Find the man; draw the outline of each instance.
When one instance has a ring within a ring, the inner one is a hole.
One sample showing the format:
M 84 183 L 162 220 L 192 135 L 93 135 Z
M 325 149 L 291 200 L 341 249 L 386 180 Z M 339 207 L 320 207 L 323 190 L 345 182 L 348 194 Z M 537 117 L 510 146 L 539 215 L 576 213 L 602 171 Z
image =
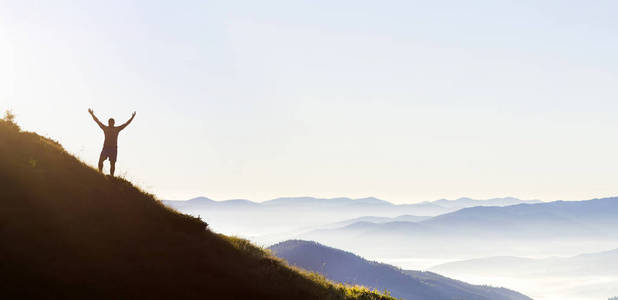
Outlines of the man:
M 94 114 L 93 109 L 88 109 L 88 111 L 94 120 L 98 125 L 104 132 L 105 138 L 103 148 L 100 155 L 98 164 L 98 168 L 101 173 L 102 171 L 104 161 L 109 158 L 110 164 L 110 174 L 113 178 L 114 175 L 116 158 L 117 158 L 117 140 L 119 132 L 129 125 L 135 117 L 136 113 L 137 112 L 133 112 L 132 117 L 125 123 L 120 126 L 114 128 L 115 121 L 112 117 L 108 121 L 108 126 L 106 126 L 100 122 L 98 118 Z

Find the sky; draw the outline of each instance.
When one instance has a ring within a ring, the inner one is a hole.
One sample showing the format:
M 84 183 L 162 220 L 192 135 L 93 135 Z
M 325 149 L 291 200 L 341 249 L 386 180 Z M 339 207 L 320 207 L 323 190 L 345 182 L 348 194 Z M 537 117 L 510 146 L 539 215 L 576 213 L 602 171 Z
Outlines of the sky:
M 86 111 L 91 107 L 102 121 L 112 117 L 120 124 L 137 110 L 135 121 L 120 134 L 116 172 L 163 199 L 186 199 L 202 195 L 219 200 L 241 198 L 260 201 L 282 196 L 351 197 L 373 196 L 399 204 L 458 197 L 488 198 L 506 196 L 546 200 L 578 200 L 618 195 L 618 138 L 618 26 L 616 1 L 44 1 L 0 1 L 0 110 L 11 109 L 22 128 L 59 140 L 67 150 L 89 164 L 96 165 L 104 136 Z

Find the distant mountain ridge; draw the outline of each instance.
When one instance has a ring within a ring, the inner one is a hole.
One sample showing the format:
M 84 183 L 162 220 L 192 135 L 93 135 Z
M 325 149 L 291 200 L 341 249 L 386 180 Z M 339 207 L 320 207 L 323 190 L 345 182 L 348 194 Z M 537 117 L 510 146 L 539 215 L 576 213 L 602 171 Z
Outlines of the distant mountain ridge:
M 511 276 L 515 274 L 519 276 L 571 276 L 575 277 L 584 275 L 591 276 L 618 276 L 618 249 L 608 251 L 593 253 L 581 254 L 576 256 L 568 257 L 554 257 L 541 259 L 537 259 L 514 257 L 492 257 L 460 261 L 443 264 L 430 268 L 431 271 L 449 274 L 451 273 L 484 274 L 491 274 L 497 276 Z
M 401 224 L 407 222 L 379 222 L 366 224 L 367 234 L 393 232 L 394 227 L 401 228 L 406 226 L 412 229 L 421 231 L 409 231 L 408 234 L 416 235 L 431 234 L 444 234 L 451 235 L 464 233 L 509 235 L 515 237 L 525 234 L 537 236 L 552 235 L 559 233 L 572 236 L 581 235 L 609 235 L 618 233 L 613 229 L 618 228 L 618 198 L 604 198 L 582 201 L 559 201 L 543 203 L 521 204 L 501 207 L 495 206 L 477 206 L 463 209 L 422 220 L 414 224 Z M 344 230 L 355 224 L 351 224 L 335 230 Z
M 459 209 L 467 207 L 482 206 L 507 206 L 521 204 L 528 204 L 543 203 L 539 200 L 521 200 L 517 198 L 511 197 L 495 198 L 483 200 L 478 200 L 464 197 L 454 200 L 442 199 L 430 202 L 439 205 L 443 207 L 450 208 L 455 208 Z
M 566 235 L 591 234 L 599 235 L 616 233 L 614 228 L 618 227 L 618 197 L 577 201 L 559 201 L 531 204 L 521 204 L 502 207 L 476 207 L 464 208 L 455 212 L 440 215 L 422 222 L 422 224 L 444 229 L 462 231 L 462 230 L 480 232 L 496 228 L 508 229 L 515 234 L 528 233 L 542 236 L 546 233 L 551 234 L 561 233 Z
M 321 205 L 325 204 L 330 205 L 348 205 L 361 204 L 384 205 L 390 206 L 394 205 L 393 203 L 373 197 L 361 198 L 354 199 L 345 197 L 333 198 L 326 198 L 304 197 L 283 197 L 262 202 L 263 205 L 300 205 L 298 204 L 307 205 L 314 205 L 318 204 Z
M 366 216 L 350 219 L 322 226 L 324 228 L 334 228 L 343 227 L 354 224 L 354 223 L 363 222 L 378 224 L 393 222 L 418 222 L 426 220 L 432 217 L 428 216 L 400 215 L 402 216 L 392 217 Z
M 343 213 L 347 213 L 350 218 L 377 214 L 382 217 L 386 216 L 391 217 L 402 215 L 433 216 L 455 211 L 462 208 L 477 206 L 501 206 L 526 203 L 539 203 L 538 199 L 529 201 L 510 197 L 484 200 L 478 200 L 467 198 L 461 198 L 454 200 L 445 199 L 415 203 L 401 204 L 395 204 L 375 197 L 355 198 L 340 197 L 336 198 L 294 197 L 283 197 L 261 202 L 256 202 L 244 199 L 238 199 L 217 201 L 206 197 L 197 197 L 189 200 L 163 200 L 165 204 L 176 209 L 187 210 L 183 212 L 191 213 L 191 210 L 198 210 L 207 208 L 212 209 L 250 209 L 262 211 L 273 210 L 298 209 L 322 211 L 324 208 L 345 209 Z
M 261 244 L 271 244 L 278 241 L 294 238 L 298 233 L 314 230 L 320 228 L 332 228 L 332 224 L 357 218 L 374 217 L 373 222 L 382 223 L 378 218 L 392 218 L 385 221 L 420 221 L 426 219 L 422 216 L 434 216 L 456 211 L 462 206 L 471 205 L 484 205 L 485 200 L 472 200 L 468 198 L 461 198 L 453 201 L 442 200 L 442 205 L 431 202 L 426 202 L 407 204 L 396 204 L 373 197 L 368 197 L 355 199 L 346 197 L 330 198 L 302 197 L 283 197 L 262 202 L 258 202 L 242 199 L 218 201 L 204 197 L 199 197 L 184 201 L 163 201 L 166 205 L 182 212 L 210 220 L 215 231 L 244 237 Z M 489 203 L 506 203 L 510 204 L 518 200 L 514 198 L 509 198 L 505 200 L 497 200 L 502 198 L 488 199 Z M 402 215 L 415 216 L 406 218 Z
M 417 258 L 452 257 L 459 259 L 467 259 L 486 256 L 573 255 L 584 252 L 591 252 L 618 246 L 618 197 L 576 201 L 561 201 L 514 205 L 501 207 L 493 206 L 479 206 L 466 208 L 415 222 L 398 221 L 378 222 L 363 221 L 345 224 L 338 228 L 324 228 L 298 234 L 292 237 L 296 239 L 312 240 L 372 257 L 378 254 L 382 257 L 403 258 L 414 252 Z M 459 247 L 436 247 L 445 240 Z M 381 245 L 379 254 L 375 249 L 373 245 Z
M 497 284 L 509 284 L 515 280 L 513 287 L 530 294 L 533 298 L 549 295 L 556 299 L 606 299 L 614 295 L 618 295 L 618 249 L 607 251 L 593 252 L 571 256 L 550 256 L 543 258 L 529 258 L 510 256 L 489 257 L 457 261 L 440 264 L 427 269 L 432 272 L 437 272 L 443 275 L 463 280 L 469 279 L 493 282 Z M 545 285 L 536 285 L 540 282 L 548 282 L 552 283 Z
M 172 205 L 186 203 L 206 205 L 241 202 L 251 205 L 255 204 L 267 206 L 309 205 L 324 205 L 335 206 L 356 205 L 360 204 L 371 205 L 396 206 L 405 207 L 413 206 L 424 207 L 440 207 L 449 209 L 478 206 L 504 206 L 528 203 L 528 204 L 539 203 L 543 202 L 539 200 L 522 200 L 513 197 L 495 198 L 480 200 L 464 197 L 453 200 L 444 199 L 414 203 L 395 204 L 391 202 L 373 197 L 359 198 L 338 197 L 334 198 L 298 197 L 282 197 L 259 202 L 243 199 L 237 199 L 217 201 L 206 197 L 201 196 L 187 200 L 164 200 L 165 203 Z
M 291 264 L 312 271 L 321 273 L 331 280 L 353 284 L 360 284 L 380 290 L 388 290 L 393 296 L 411 300 L 454 300 L 458 299 L 477 300 L 530 300 L 530 298 L 516 292 L 506 289 L 472 285 L 459 281 L 454 280 L 429 272 L 407 271 L 385 264 L 368 261 L 354 254 L 313 242 L 298 240 L 290 240 L 273 245 L 269 249 L 277 256 L 285 259 Z

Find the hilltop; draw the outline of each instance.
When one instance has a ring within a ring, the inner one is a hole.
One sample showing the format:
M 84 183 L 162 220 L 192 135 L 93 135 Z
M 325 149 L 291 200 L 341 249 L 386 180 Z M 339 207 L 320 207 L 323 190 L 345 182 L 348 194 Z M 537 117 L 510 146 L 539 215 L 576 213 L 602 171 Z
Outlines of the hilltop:
M 24 132 L 8 118 L 0 122 L 0 272 L 4 275 L 0 283 L 0 289 L 4 298 L 37 299 L 243 299 L 393 299 L 361 287 L 351 287 L 332 283 L 319 275 L 291 267 L 281 260 L 244 240 L 213 233 L 204 221 L 169 209 L 153 196 L 142 191 L 126 180 L 104 176 L 65 151 L 59 143 L 31 132 Z

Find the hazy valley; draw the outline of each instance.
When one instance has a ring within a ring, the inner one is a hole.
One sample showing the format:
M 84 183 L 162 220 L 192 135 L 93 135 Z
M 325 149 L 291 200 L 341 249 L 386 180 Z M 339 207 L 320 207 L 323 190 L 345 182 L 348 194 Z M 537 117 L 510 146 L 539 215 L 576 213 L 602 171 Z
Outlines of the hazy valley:
M 398 205 L 375 198 L 352 199 L 348 198 L 320 199 L 307 197 L 277 199 L 260 203 L 246 200 L 215 201 L 205 198 L 198 198 L 187 201 L 166 201 L 165 203 L 181 211 L 215 221 L 217 230 L 247 238 L 263 246 L 268 246 L 290 239 L 310 240 L 359 255 L 368 259 L 393 265 L 406 270 L 428 270 L 466 282 L 511 288 L 535 299 L 596 299 L 615 295 L 617 283 L 614 252 L 603 252 L 612 249 L 618 249 L 618 197 L 580 201 L 565 201 L 543 202 L 537 200 L 527 201 L 509 197 L 483 200 L 465 198 Z

